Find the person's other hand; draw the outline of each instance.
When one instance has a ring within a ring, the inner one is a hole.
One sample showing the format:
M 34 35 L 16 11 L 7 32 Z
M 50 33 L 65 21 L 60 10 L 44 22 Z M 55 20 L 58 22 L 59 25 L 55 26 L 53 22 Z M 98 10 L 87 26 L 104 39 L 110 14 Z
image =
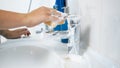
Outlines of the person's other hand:
M 12 31 L 8 30 L 3 30 L 3 31 L 2 35 L 8 39 L 14 39 L 21 38 L 21 35 L 29 36 L 30 35 L 30 31 L 29 33 L 28 29 L 24 28 L 20 29 L 17 29 Z
M 26 24 L 30 24 L 27 26 L 30 27 L 40 24 L 40 22 L 44 22 L 45 24 L 50 25 L 51 24 L 51 20 L 52 21 L 58 20 L 58 17 L 61 16 L 61 12 L 60 14 L 57 10 L 51 8 L 45 7 L 41 7 L 37 9 L 32 11 L 33 12 L 31 12 L 27 14 L 26 15 L 26 19 L 25 17 L 26 21 L 25 20 Z

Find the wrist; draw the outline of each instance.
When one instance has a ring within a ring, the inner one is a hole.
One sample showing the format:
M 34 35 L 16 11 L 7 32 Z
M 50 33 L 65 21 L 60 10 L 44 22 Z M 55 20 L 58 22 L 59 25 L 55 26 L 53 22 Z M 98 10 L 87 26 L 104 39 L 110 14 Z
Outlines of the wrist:
M 24 14 L 23 22 L 24 26 L 30 27 L 34 26 L 34 22 L 35 22 L 32 16 L 29 15 L 29 12 L 28 14 Z
M 29 22 L 27 15 L 28 14 L 23 14 L 22 22 L 22 26 L 28 26 L 28 22 Z
M 37 25 L 43 22 L 44 22 L 44 18 L 46 18 L 41 15 L 41 16 L 35 14 L 29 13 L 28 13 L 24 15 L 23 21 L 24 25 L 28 27 L 32 27 Z

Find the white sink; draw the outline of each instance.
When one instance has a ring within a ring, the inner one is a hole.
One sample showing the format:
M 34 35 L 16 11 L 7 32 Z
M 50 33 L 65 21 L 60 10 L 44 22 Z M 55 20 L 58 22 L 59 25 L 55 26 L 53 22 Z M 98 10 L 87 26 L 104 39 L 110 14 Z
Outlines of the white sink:
M 1 49 L 0 50 L 0 68 L 63 68 L 62 62 L 61 61 L 59 57 L 60 56 L 55 55 L 57 54 L 53 52 L 44 48 L 35 46 L 15 46 L 17 47 L 12 47 Z
M 0 46 L 0 68 L 90 68 L 87 62 L 86 63 L 86 59 L 82 57 L 74 55 L 70 55 L 70 59 L 66 59 L 67 49 L 67 47 L 66 46 L 61 44 L 57 41 L 52 40 L 48 38 L 46 39 L 39 39 L 39 40 L 28 38 L 29 39 L 25 38 L 27 39 L 10 40 L 9 40 L 5 43 L 1 45 Z

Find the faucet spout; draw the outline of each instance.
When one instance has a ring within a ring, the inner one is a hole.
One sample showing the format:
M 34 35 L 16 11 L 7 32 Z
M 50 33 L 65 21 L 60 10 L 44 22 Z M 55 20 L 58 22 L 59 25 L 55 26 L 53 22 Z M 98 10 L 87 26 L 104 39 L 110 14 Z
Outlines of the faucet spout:
M 80 20 L 79 16 L 74 15 L 70 15 L 67 20 L 68 20 L 69 26 L 69 42 L 68 46 L 69 52 L 70 53 L 78 55 L 80 55 Z M 72 47 L 72 48 L 71 49 L 71 47 Z
M 70 14 L 69 13 L 69 11 L 68 0 L 65 0 L 64 3 L 64 13 Z

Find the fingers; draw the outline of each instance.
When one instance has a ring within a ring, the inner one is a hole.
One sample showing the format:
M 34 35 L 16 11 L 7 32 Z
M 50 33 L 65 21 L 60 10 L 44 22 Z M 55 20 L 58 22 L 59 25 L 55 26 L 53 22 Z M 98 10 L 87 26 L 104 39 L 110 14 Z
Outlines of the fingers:
M 51 21 L 50 21 L 43 22 L 47 25 L 50 26 L 51 25 Z
M 50 16 L 48 21 L 44 22 L 46 25 L 51 26 L 51 24 L 55 21 L 59 20 L 59 18 L 54 16 Z
M 49 9 L 49 15 L 50 15 L 47 20 L 46 22 L 45 20 L 45 24 L 50 25 L 52 24 L 50 23 L 57 21 L 55 22 L 59 21 L 59 17 L 61 17 L 61 12 L 58 11 L 54 9 L 50 8 Z
M 52 22 L 54 25 L 54 23 L 59 24 L 64 24 L 64 19 L 65 21 L 64 16 L 62 18 L 61 13 L 57 12 L 59 13 L 55 13 L 59 15 L 57 17 L 55 14 L 50 16 L 49 17 L 48 21 L 44 23 L 46 24 L 50 26 L 51 26 Z
M 27 30 L 29 29 L 23 28 L 22 29 L 18 29 L 14 31 L 14 37 L 17 38 L 21 38 L 22 35 L 27 36 L 29 36 L 31 33 Z
M 15 33 L 13 37 L 11 37 L 11 39 L 15 39 L 23 37 L 27 37 L 31 34 L 27 29 L 19 29 L 14 31 Z M 23 35 L 24 35 L 25 36 L 23 36 Z
M 53 16 L 60 17 L 61 15 L 61 13 L 54 9 L 50 9 L 50 13 L 52 17 Z
M 18 32 L 20 36 L 22 35 L 29 36 L 31 33 L 27 30 L 29 29 L 24 28 L 23 29 L 19 29 Z
M 55 16 L 51 16 L 49 19 L 52 21 L 56 21 L 60 19 L 59 18 Z

